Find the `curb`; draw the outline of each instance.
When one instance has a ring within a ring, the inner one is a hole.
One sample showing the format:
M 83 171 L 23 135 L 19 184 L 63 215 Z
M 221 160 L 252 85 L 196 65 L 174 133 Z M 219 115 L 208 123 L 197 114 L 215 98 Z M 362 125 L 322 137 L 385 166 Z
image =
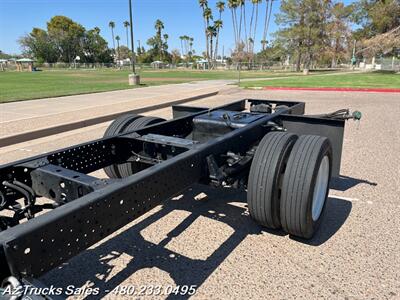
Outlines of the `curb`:
M 146 107 L 105 115 L 75 122 L 58 125 L 46 128 L 43 128 L 31 131 L 9 136 L 7 136 L 0 138 L 0 147 L 3 147 L 27 141 L 52 135 L 85 127 L 91 126 L 113 120 L 119 116 L 123 114 L 129 113 L 133 113 L 137 114 L 151 111 L 167 107 L 197 100 L 217 95 L 220 91 L 215 91 L 207 93 L 168 102 Z
M 400 93 L 400 89 L 396 88 L 333 88 L 325 87 L 317 88 L 309 87 L 311 88 L 303 87 L 263 87 L 260 89 L 267 90 L 286 90 L 313 91 L 330 91 L 335 92 L 339 91 L 344 92 L 365 92 L 384 93 Z

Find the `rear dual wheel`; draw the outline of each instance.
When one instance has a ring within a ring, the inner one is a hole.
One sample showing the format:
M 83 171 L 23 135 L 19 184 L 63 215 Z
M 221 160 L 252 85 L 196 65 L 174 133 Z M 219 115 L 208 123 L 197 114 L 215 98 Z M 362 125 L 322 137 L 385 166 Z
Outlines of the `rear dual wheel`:
M 259 144 L 252 162 L 249 175 L 247 196 L 248 206 L 250 214 L 259 224 L 272 229 L 276 229 L 281 227 L 280 218 L 280 197 L 281 191 L 280 187 L 285 166 L 292 148 L 298 138 L 295 134 L 277 132 L 273 132 L 264 136 Z
M 329 189 L 329 183 L 331 176 L 332 149 L 328 139 L 320 136 L 306 135 L 298 137 L 294 134 L 278 132 L 273 132 L 266 135 L 261 141 L 256 151 L 250 170 L 248 185 L 248 195 L 247 200 L 251 217 L 259 224 L 272 229 L 282 228 L 291 235 L 303 238 L 311 238 L 318 227 L 325 209 L 325 204 Z
M 109 137 L 141 129 L 147 126 L 149 126 L 166 120 L 165 119 L 154 117 L 148 117 L 137 115 L 131 114 L 127 114 L 119 117 L 112 122 L 105 132 L 104 137 Z M 139 162 L 126 162 L 128 163 L 115 164 L 105 167 L 104 170 L 108 177 L 113 178 L 121 178 L 130 176 L 146 168 L 147 166 L 146 164 Z
M 328 139 L 324 137 L 309 135 L 300 136 L 293 149 L 287 164 L 285 174 L 283 179 L 281 201 L 280 200 L 281 222 L 282 226 L 285 231 L 295 236 L 305 238 L 311 238 L 318 227 L 320 223 L 326 207 L 326 200 L 328 196 L 332 165 L 332 150 L 331 145 Z

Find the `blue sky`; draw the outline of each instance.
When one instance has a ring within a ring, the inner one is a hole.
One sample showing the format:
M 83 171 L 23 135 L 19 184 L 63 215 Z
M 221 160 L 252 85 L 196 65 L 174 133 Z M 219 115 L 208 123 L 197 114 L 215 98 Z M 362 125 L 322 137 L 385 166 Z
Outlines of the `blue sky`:
M 128 0 L 0 0 L 0 50 L 9 53 L 21 53 L 17 40 L 21 36 L 31 31 L 33 27 L 46 28 L 46 23 L 53 15 L 65 15 L 89 29 L 96 26 L 100 28 L 102 36 L 112 45 L 111 34 L 108 24 L 112 19 L 116 24 L 115 34 L 120 35 L 122 44 L 126 44 L 125 31 L 122 22 L 129 19 Z M 156 19 L 161 19 L 165 26 L 165 33 L 169 33 L 169 49 L 180 49 L 179 35 L 188 35 L 194 37 L 194 47 L 199 55 L 205 48 L 205 41 L 202 14 L 197 0 L 133 0 L 133 10 L 135 42 L 135 48 L 139 39 L 144 47 L 147 39 L 154 34 L 154 24 Z M 230 10 L 226 9 L 222 17 L 224 25 L 220 38 L 221 52 L 223 44 L 227 55 L 233 47 L 233 33 Z M 257 40 L 261 40 L 262 30 L 262 22 L 265 12 L 265 1 L 260 8 Z M 215 7 L 216 0 L 209 0 L 209 6 L 213 8 L 215 17 L 217 19 L 217 11 Z M 277 28 L 273 15 L 270 27 L 270 33 L 274 32 Z M 279 9 L 279 1 L 274 1 L 273 14 L 277 13 Z M 249 15 L 252 7 L 248 2 L 247 11 Z M 258 41 L 255 48 L 260 46 Z

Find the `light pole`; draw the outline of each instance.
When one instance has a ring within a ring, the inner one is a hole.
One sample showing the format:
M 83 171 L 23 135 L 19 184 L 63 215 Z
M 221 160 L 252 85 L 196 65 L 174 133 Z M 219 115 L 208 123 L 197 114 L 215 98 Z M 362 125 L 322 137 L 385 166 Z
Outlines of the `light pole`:
M 129 7 L 130 23 L 130 27 L 131 45 L 132 57 L 131 61 L 132 69 L 132 74 L 129 74 L 129 85 L 139 85 L 140 83 L 140 77 L 137 73 L 136 75 L 135 64 L 135 55 L 134 46 L 133 31 L 133 27 L 132 8 L 132 0 L 129 0 Z
M 356 60 L 357 62 L 356 58 L 355 53 L 356 55 L 356 40 L 354 40 L 353 50 L 352 54 L 351 63 L 353 71 L 356 65 Z

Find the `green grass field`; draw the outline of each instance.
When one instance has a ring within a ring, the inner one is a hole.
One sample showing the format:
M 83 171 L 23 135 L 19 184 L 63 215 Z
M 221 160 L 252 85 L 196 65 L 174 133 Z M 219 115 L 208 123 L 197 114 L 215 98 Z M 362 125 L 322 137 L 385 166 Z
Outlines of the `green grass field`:
M 246 88 L 259 87 L 334 87 L 359 88 L 400 88 L 400 74 L 397 74 L 385 72 L 375 72 L 371 73 L 361 73 L 337 74 L 318 76 L 298 76 L 290 78 L 269 80 L 250 81 L 242 82 L 241 86 Z
M 12 71 L 0 72 L 0 102 L 6 102 L 60 96 L 116 90 L 134 88 L 127 84 L 129 71 L 127 70 L 104 69 L 94 70 L 81 70 L 45 70 L 38 72 L 18 72 Z M 147 86 L 188 82 L 196 80 L 219 79 L 238 79 L 238 72 L 234 71 L 195 71 L 173 70 L 144 70 L 140 72 L 141 77 L 142 87 Z M 296 75 L 292 73 L 281 73 L 254 71 L 241 71 L 241 78 L 263 78 Z
M 67 70 L 46 70 L 38 72 L 18 72 L 12 71 L 0 72 L 0 103 L 32 99 L 98 92 L 134 88 L 127 84 L 129 71 L 125 70 L 106 69 L 92 70 Z M 353 74 L 326 75 L 322 72 L 316 72 L 311 76 L 303 76 L 297 73 L 262 71 L 241 71 L 241 78 L 245 80 L 240 85 L 247 88 L 268 86 L 283 87 L 337 87 L 400 88 L 400 75 L 381 72 Z M 148 86 L 187 82 L 199 80 L 222 79 L 238 79 L 238 71 L 232 71 L 159 70 L 141 70 L 141 87 Z M 261 80 L 247 81 L 253 78 L 275 78 L 272 80 Z

